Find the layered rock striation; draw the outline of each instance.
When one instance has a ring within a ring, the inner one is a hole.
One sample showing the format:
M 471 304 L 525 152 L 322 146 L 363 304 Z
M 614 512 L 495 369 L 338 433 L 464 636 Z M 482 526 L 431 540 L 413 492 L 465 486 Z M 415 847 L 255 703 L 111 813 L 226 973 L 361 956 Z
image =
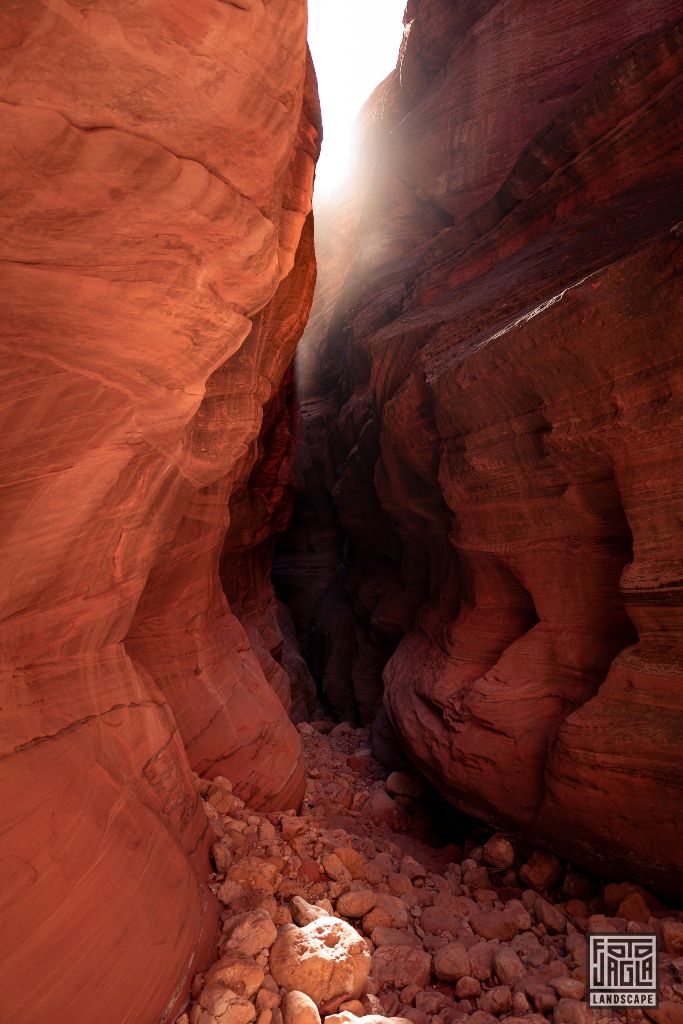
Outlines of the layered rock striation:
M 622 872 L 665 890 L 683 890 L 683 863 L 678 824 L 683 805 L 680 471 L 681 380 L 680 237 L 683 158 L 676 121 L 681 102 L 681 7 L 670 0 L 627 2 L 618 9 L 583 0 L 543 8 L 523 2 L 410 0 L 400 63 L 366 110 L 368 180 L 353 201 L 353 227 L 343 220 L 350 256 L 321 266 L 322 295 L 304 340 L 300 384 L 314 475 L 336 507 L 342 565 L 363 636 L 345 654 L 353 686 L 337 704 L 376 701 L 380 674 L 367 649 L 383 669 L 383 708 L 376 746 L 388 754 L 391 728 L 422 772 L 460 809 L 536 837 L 595 870 Z M 304 500 L 295 522 L 301 535 L 323 537 L 326 512 L 316 497 Z M 307 553 L 294 532 L 285 551 L 286 576 Z M 294 593 L 302 637 L 316 626 Z M 335 214 L 319 225 L 323 239 L 335 236 Z M 337 672 L 330 693 L 345 683 Z
M 3 603 L 0 630 L 2 661 L 2 964 L 3 1020 L 31 1024 L 45 1018 L 139 1024 L 172 1018 L 213 939 L 216 914 L 206 884 L 210 831 L 190 771 L 226 776 L 255 807 L 287 808 L 301 800 L 304 782 L 299 737 L 288 718 L 289 693 L 271 688 L 243 623 L 232 612 L 220 583 L 219 562 L 233 514 L 237 524 L 258 456 L 264 408 L 276 402 L 311 301 L 315 274 L 309 204 L 320 129 L 315 83 L 306 48 L 306 9 L 304 1 L 111 4 L 29 1 L 4 10 L 0 97 L 3 197 L 0 242 L 3 278 L 2 517 Z M 244 549 L 263 537 L 240 537 Z

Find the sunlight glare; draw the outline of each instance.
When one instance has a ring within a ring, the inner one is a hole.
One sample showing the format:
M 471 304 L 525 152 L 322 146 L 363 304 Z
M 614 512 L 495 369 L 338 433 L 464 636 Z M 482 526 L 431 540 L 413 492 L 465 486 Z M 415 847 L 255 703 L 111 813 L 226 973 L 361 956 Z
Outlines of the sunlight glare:
M 316 195 L 324 198 L 339 187 L 350 170 L 353 153 L 353 132 L 355 119 L 364 103 L 375 88 L 395 66 L 403 33 L 402 18 L 406 0 L 347 0 L 342 6 L 330 0 L 309 0 L 309 43 L 318 78 L 323 121 L 324 139 L 316 176 Z

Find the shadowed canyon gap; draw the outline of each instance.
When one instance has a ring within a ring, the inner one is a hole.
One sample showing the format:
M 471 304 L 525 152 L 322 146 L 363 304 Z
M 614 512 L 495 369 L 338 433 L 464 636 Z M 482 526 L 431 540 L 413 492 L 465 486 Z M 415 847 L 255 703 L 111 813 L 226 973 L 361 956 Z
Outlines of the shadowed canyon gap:
M 374 749 L 386 762 L 408 756 L 457 808 L 543 842 L 586 867 L 682 893 L 683 723 L 681 676 L 681 395 L 680 222 L 682 201 L 680 4 L 671 0 L 554 3 L 410 0 L 399 66 L 364 108 L 358 176 L 317 218 L 320 288 L 294 372 L 289 368 L 312 301 L 316 274 L 310 199 L 321 130 L 303 0 L 112 3 L 27 0 L 2 9 L 3 500 L 2 947 L 2 1021 L 143 1024 L 174 1019 L 214 944 L 218 907 L 207 886 L 212 833 L 192 776 L 225 777 L 248 806 L 266 812 L 299 806 L 305 783 L 299 733 L 290 722 L 314 714 L 318 700 L 308 668 L 339 715 L 372 723 Z M 275 562 L 279 609 L 269 580 L 276 535 L 284 531 Z
M 682 204 L 680 4 L 676 3 L 552 4 L 541 14 L 536 4 L 432 1 L 406 7 L 407 35 L 396 72 L 379 87 L 364 110 L 359 174 L 341 201 L 317 211 L 319 283 L 313 314 L 297 356 L 305 443 L 301 461 L 307 487 L 276 564 L 276 580 L 291 606 L 308 662 L 339 713 L 370 723 L 382 703 L 373 749 L 390 762 L 396 737 L 422 771 L 458 808 L 538 837 L 580 862 L 679 891 L 683 880 L 683 717 L 681 663 L 681 256 L 678 229 Z

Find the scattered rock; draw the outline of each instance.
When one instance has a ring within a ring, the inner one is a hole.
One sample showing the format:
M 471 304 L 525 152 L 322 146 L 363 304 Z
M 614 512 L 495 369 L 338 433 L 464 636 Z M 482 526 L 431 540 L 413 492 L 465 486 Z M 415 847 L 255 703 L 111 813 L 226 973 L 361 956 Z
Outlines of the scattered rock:
M 204 987 L 190 1013 L 190 1024 L 249 1024 L 256 1018 L 256 1009 L 252 1003 L 229 989 L 219 985 L 209 985 Z
M 556 1024 L 587 1024 L 591 1017 L 589 1008 L 586 1003 L 576 999 L 570 998 L 561 998 L 558 1004 L 553 1011 L 553 1019 Z
M 503 985 L 493 987 L 483 994 L 478 1001 L 478 1005 L 480 1009 L 497 1017 L 507 1013 L 510 1009 L 512 1001 L 512 993 L 510 987 Z
M 336 908 L 338 913 L 345 917 L 349 917 L 354 919 L 364 917 L 377 905 L 377 895 L 373 890 L 367 889 L 360 889 L 358 890 L 352 890 L 339 896 L 336 903 Z
M 224 814 L 208 803 L 208 812 L 218 836 L 212 851 L 217 873 L 214 889 L 227 907 L 219 946 L 221 958 L 193 982 L 190 1024 L 318 1024 L 322 1019 L 340 1024 L 402 1020 L 411 1024 L 541 1024 L 603 1024 L 585 1005 L 587 942 L 584 932 L 652 928 L 650 897 L 640 887 L 624 883 L 605 886 L 604 901 L 592 898 L 592 882 L 567 870 L 562 880 L 562 894 L 581 893 L 558 905 L 548 895 L 562 878 L 558 859 L 537 850 L 516 873 L 513 843 L 498 833 L 481 846 L 468 847 L 469 857 L 453 846 L 454 861 L 435 871 L 428 851 L 399 833 L 410 826 L 404 810 L 411 798 L 394 784 L 395 802 L 378 779 L 380 767 L 360 749 L 360 770 L 350 767 L 354 743 L 363 736 L 348 728 L 335 732 L 334 747 L 316 731 L 298 730 L 304 741 L 336 752 L 314 768 L 303 813 L 257 814 L 233 804 L 229 786 L 215 781 L 206 791 L 216 804 L 233 808 Z M 683 995 L 683 921 L 655 909 L 668 982 L 661 988 L 664 1013 L 650 1018 L 656 1024 L 683 1024 L 676 1019 L 679 995 Z M 359 792 L 390 810 L 391 824 L 350 814 Z M 627 1016 L 626 1024 L 642 1024 L 643 1014 Z M 353 771 L 372 773 L 370 783 Z
M 407 824 L 407 818 L 405 812 L 391 797 L 384 789 L 378 789 L 371 793 L 363 808 L 363 812 L 366 816 L 377 824 L 384 825 L 399 831 L 405 828 Z
M 670 1000 L 662 1000 L 658 1008 L 649 1008 L 645 1011 L 647 1015 L 658 1024 L 683 1024 L 683 1003 Z
M 399 988 L 413 983 L 423 988 L 429 983 L 432 963 L 432 957 L 424 950 L 405 945 L 385 945 L 376 950 L 372 958 L 372 970 L 373 976 L 382 982 L 388 982 Z
M 471 970 L 470 958 L 467 951 L 461 943 L 449 943 L 437 951 L 434 957 L 434 973 L 438 979 L 449 982 L 457 981 L 461 978 L 470 974 Z
M 481 993 L 481 984 L 479 980 L 471 976 L 464 976 L 459 979 L 456 985 L 455 991 L 458 998 L 460 999 L 477 998 Z
M 535 898 L 533 906 L 535 916 L 537 920 L 544 925 L 549 932 L 559 934 L 565 931 L 567 922 L 563 913 L 540 895 Z
M 503 945 L 495 952 L 494 967 L 496 976 L 502 985 L 514 986 L 526 973 L 526 969 L 518 955 L 509 946 Z
M 574 978 L 566 977 L 559 977 L 551 980 L 550 983 L 560 997 L 568 999 L 579 1000 L 583 999 L 585 992 L 585 985 L 583 981 Z
M 221 942 L 221 949 L 223 953 L 233 949 L 245 955 L 254 956 L 264 949 L 270 949 L 277 937 L 277 930 L 269 914 L 264 910 L 256 910 L 241 914 L 226 921 L 223 927 L 223 938 Z
M 386 789 L 391 794 L 404 796 L 415 799 L 419 798 L 425 789 L 421 779 L 417 776 L 407 772 L 399 771 L 393 771 L 386 780 Z
M 554 855 L 542 850 L 538 850 L 533 853 L 528 861 L 519 869 L 519 875 L 522 882 L 538 892 L 546 891 L 556 885 L 560 878 L 562 868 L 559 859 Z
M 350 924 L 331 917 L 323 917 L 302 928 L 285 925 L 270 951 L 270 970 L 276 982 L 288 991 L 298 990 L 305 993 L 319 1006 L 336 997 L 356 998 L 360 995 L 370 970 L 371 958 L 365 941 Z
M 365 859 L 362 854 L 350 847 L 336 847 L 333 852 L 350 874 L 352 879 L 357 880 L 364 880 L 366 876 L 366 871 L 367 867 Z
M 483 858 L 486 864 L 496 870 L 505 870 L 510 868 L 514 865 L 515 857 L 514 848 L 507 838 L 500 834 L 496 834 L 488 840 L 483 849 Z
M 311 904 L 299 896 L 294 896 L 290 902 L 290 910 L 292 919 L 295 924 L 302 927 L 322 917 L 329 916 L 325 910 L 320 907 Z
M 238 995 L 250 998 L 254 995 L 261 985 L 264 979 L 264 971 L 251 957 L 235 952 L 223 956 L 209 968 L 204 977 L 204 984 L 208 986 L 219 985 L 232 990 Z
M 661 936 L 663 948 L 667 952 L 678 956 L 683 954 L 683 921 L 665 920 L 661 924 Z
M 426 869 L 413 857 L 407 855 L 402 858 L 399 871 L 403 875 L 412 881 L 418 878 L 426 878 Z
M 630 921 L 634 921 L 642 923 L 647 923 L 651 915 L 650 910 L 641 892 L 637 891 L 633 891 L 625 896 L 619 905 L 616 915 Z
M 286 993 L 282 1002 L 282 1010 L 283 1024 L 320 1024 L 321 1018 L 315 1003 L 305 992 L 293 990 Z
M 499 939 L 505 941 L 514 938 L 519 930 L 515 914 L 502 910 L 492 910 L 478 911 L 470 915 L 470 925 L 475 933 L 486 939 Z

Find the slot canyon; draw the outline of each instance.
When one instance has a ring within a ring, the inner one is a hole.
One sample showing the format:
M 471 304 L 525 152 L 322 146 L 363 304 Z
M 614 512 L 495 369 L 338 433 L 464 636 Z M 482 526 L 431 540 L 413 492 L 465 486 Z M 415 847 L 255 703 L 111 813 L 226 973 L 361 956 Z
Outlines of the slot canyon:
M 349 176 L 319 195 L 315 167 L 331 129 L 321 104 L 306 0 L 5 0 L 0 4 L 2 159 L 2 595 L 0 1024 L 640 1024 L 683 1024 L 683 316 L 680 237 L 683 214 L 683 10 L 680 0 L 410 0 L 396 16 L 398 62 L 360 109 Z M 656 937 L 655 1004 L 591 1004 L 592 935 Z M 324 1 L 328 21 L 356 12 Z

